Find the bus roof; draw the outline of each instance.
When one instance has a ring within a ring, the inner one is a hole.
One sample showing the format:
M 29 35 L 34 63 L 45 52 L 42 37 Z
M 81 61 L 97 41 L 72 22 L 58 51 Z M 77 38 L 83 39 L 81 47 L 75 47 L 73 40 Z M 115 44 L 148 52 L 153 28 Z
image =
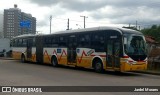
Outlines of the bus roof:
M 138 31 L 130 29 L 122 28 L 118 28 L 125 34 L 137 34 L 142 35 L 142 33 Z
M 30 37 L 34 37 L 38 34 L 25 34 L 21 35 L 18 36 L 12 38 L 14 39 L 17 38 L 21 38 Z
M 106 27 L 97 27 L 89 28 L 81 29 L 69 30 L 61 31 L 50 34 L 47 35 L 51 35 L 54 34 L 52 35 L 57 34 L 61 34 L 74 33 L 85 32 L 89 31 L 87 32 L 92 31 L 105 30 L 116 30 L 120 32 L 121 34 L 121 32 L 118 28 L 112 27 L 108 27 L 104 26 Z
M 115 30 L 120 33 L 122 34 L 125 33 L 130 33 L 139 34 L 143 34 L 141 32 L 134 30 L 123 28 L 112 27 L 108 27 L 104 26 L 106 27 L 97 27 L 89 28 L 81 29 L 69 30 L 61 31 L 50 34 L 45 34 L 48 35 L 53 35 L 58 34 L 62 34 L 75 33 L 86 32 L 89 31 L 87 32 L 92 31 L 105 30 Z
M 120 33 L 123 34 L 123 33 L 130 34 L 135 33 L 133 34 L 138 34 L 142 35 L 142 33 L 138 31 L 133 30 L 124 28 L 109 27 L 104 26 L 106 27 L 97 27 L 89 28 L 81 29 L 69 30 L 61 31 L 50 34 L 26 34 L 17 36 L 12 39 L 17 38 L 21 38 L 30 37 L 41 36 L 46 35 L 47 36 L 59 34 L 63 34 L 74 33 L 86 32 L 89 31 L 87 32 L 91 31 L 106 30 L 115 30 Z

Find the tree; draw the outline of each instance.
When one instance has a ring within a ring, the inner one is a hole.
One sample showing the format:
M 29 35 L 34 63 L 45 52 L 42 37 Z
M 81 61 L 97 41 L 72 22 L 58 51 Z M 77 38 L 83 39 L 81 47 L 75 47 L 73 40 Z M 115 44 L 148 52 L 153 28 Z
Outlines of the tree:
M 160 42 L 160 26 L 154 25 L 150 28 L 149 28 L 141 30 L 142 33 L 147 36 L 151 36 L 155 38 L 156 41 Z

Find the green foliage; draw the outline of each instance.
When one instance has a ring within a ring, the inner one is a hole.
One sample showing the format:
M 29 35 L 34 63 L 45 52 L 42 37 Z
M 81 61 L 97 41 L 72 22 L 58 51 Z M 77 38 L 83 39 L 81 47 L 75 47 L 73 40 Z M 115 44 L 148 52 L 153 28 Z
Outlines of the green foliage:
M 160 26 L 154 25 L 150 28 L 149 28 L 141 30 L 142 33 L 147 36 L 151 36 L 155 38 L 156 41 L 160 42 Z

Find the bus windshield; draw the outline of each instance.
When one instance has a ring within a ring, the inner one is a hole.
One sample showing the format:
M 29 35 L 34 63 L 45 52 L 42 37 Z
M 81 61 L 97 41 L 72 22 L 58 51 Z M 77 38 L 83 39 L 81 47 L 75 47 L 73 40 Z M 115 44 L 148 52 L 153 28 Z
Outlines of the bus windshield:
M 144 58 L 140 60 L 145 60 L 143 59 L 147 56 L 146 45 L 145 39 L 143 35 L 129 34 L 125 34 L 124 37 L 124 45 L 125 53 L 133 59 L 137 60 L 139 59 L 137 59 L 139 55 L 140 56 L 142 56 L 140 57 L 144 56 Z M 136 59 L 134 58 L 131 57 L 136 57 Z

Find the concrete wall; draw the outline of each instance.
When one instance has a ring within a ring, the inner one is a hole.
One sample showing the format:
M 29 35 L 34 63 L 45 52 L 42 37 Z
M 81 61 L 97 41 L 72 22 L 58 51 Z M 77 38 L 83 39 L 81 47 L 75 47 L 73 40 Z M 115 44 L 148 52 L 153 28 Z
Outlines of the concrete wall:
M 1 39 L 0 40 L 0 52 L 4 52 L 2 51 L 5 50 L 7 52 L 11 50 L 10 44 L 10 40 L 5 38 Z

